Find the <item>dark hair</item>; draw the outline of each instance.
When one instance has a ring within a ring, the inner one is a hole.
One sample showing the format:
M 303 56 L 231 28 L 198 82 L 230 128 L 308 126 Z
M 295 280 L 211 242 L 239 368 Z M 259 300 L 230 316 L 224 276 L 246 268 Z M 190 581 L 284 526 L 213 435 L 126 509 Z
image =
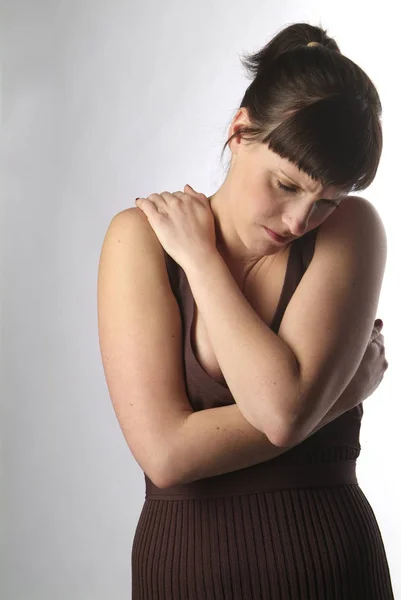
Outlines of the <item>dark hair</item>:
M 239 135 L 252 143 L 263 143 L 282 157 L 289 160 L 313 179 L 327 185 L 337 186 L 348 192 L 365 189 L 374 180 L 382 152 L 381 102 L 376 88 L 365 72 L 351 60 L 342 54 L 335 40 L 327 35 L 324 29 L 304 23 L 295 23 L 281 30 L 258 53 L 245 55 L 241 62 L 253 80 L 247 89 L 239 108 L 246 107 L 251 126 L 242 127 L 229 138 L 224 145 L 221 155 L 232 138 Z M 308 43 L 313 41 L 323 44 L 307 47 Z

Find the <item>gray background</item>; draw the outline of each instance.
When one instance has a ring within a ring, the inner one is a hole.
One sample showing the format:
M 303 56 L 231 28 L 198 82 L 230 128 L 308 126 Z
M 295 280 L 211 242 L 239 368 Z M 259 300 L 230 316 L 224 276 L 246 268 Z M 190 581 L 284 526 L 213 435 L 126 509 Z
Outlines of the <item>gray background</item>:
M 376 182 L 363 194 L 379 209 L 388 235 L 388 259 L 378 314 L 383 319 L 387 358 L 390 366 L 380 387 L 365 403 L 357 478 L 376 514 L 387 551 L 396 597 L 401 598 L 401 575 L 398 567 L 401 542 L 399 471 L 400 364 L 399 273 L 400 197 L 399 137 L 400 133 L 398 76 L 394 77 L 400 56 L 398 22 L 390 1 L 369 9 L 364 1 L 332 1 L 274 2 L 231 0 L 188 2 L 181 0 L 136 2 L 95 0 L 10 0 L 2 4 L 1 100 L 2 194 L 0 203 L 1 277 L 1 439 L 1 598 L 5 600 L 103 600 L 130 598 L 130 551 L 144 496 L 144 475 L 132 456 L 119 427 L 108 395 L 98 344 L 96 296 L 98 259 L 106 230 L 114 214 L 134 204 L 134 197 L 183 188 L 186 182 L 209 196 L 222 184 L 229 151 L 221 164 L 219 158 L 229 124 L 249 82 L 244 76 L 238 55 L 261 48 L 282 26 L 299 21 L 323 24 L 345 53 L 367 71 L 379 89 L 383 105 L 384 151 Z

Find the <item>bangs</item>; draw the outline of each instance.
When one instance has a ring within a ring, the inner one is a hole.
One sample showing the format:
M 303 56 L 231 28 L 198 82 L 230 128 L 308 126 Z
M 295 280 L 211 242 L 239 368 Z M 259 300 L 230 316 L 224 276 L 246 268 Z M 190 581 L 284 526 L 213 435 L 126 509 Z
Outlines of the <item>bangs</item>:
M 376 126 L 365 100 L 360 97 L 349 96 L 342 93 L 321 99 L 294 111 L 260 141 L 280 156 L 288 160 L 312 179 L 326 186 L 334 186 L 347 193 L 365 189 L 373 182 L 378 168 L 382 146 L 382 132 L 380 127 Z

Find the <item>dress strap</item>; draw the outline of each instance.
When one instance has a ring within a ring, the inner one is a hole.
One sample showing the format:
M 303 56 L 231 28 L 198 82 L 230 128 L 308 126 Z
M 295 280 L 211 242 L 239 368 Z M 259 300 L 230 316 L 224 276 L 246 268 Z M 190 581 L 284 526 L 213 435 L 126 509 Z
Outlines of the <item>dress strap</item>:
M 163 251 L 165 259 L 166 266 L 172 290 L 178 302 L 182 301 L 179 297 L 178 289 L 179 285 L 179 280 L 178 265 L 173 259 L 166 251 L 163 246 Z
M 310 263 L 313 257 L 317 232 L 319 228 L 315 228 L 293 242 L 291 246 L 284 282 L 276 311 L 270 328 L 277 334 L 279 330 L 280 324 L 288 304 Z
M 319 227 L 317 227 L 309 232 L 299 239 L 302 240 L 301 247 L 301 255 L 303 263 L 304 271 L 305 272 L 309 265 L 313 257 L 315 248 L 316 239 Z

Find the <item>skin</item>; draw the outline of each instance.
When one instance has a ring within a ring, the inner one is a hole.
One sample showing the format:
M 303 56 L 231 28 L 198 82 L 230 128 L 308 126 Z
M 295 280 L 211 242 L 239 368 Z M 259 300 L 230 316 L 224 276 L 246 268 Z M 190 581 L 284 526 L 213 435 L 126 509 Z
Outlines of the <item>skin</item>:
M 342 189 L 331 186 L 324 186 L 310 178 L 305 172 L 299 170 L 297 166 L 270 150 L 266 144 L 250 144 L 238 136 L 229 143 L 232 154 L 232 160 L 228 174 L 221 187 L 209 198 L 211 209 L 214 215 L 216 232 L 216 246 L 237 281 L 243 283 L 255 265 L 272 261 L 275 256 L 286 250 L 291 242 L 318 226 L 337 208 L 325 200 L 344 201 L 347 195 Z M 229 137 L 241 127 L 249 123 L 246 108 L 241 108 L 237 112 L 230 126 Z M 280 235 L 289 236 L 288 241 L 281 244 L 274 241 L 261 225 L 268 227 Z M 279 181 L 286 186 L 299 188 L 295 193 L 278 188 Z

